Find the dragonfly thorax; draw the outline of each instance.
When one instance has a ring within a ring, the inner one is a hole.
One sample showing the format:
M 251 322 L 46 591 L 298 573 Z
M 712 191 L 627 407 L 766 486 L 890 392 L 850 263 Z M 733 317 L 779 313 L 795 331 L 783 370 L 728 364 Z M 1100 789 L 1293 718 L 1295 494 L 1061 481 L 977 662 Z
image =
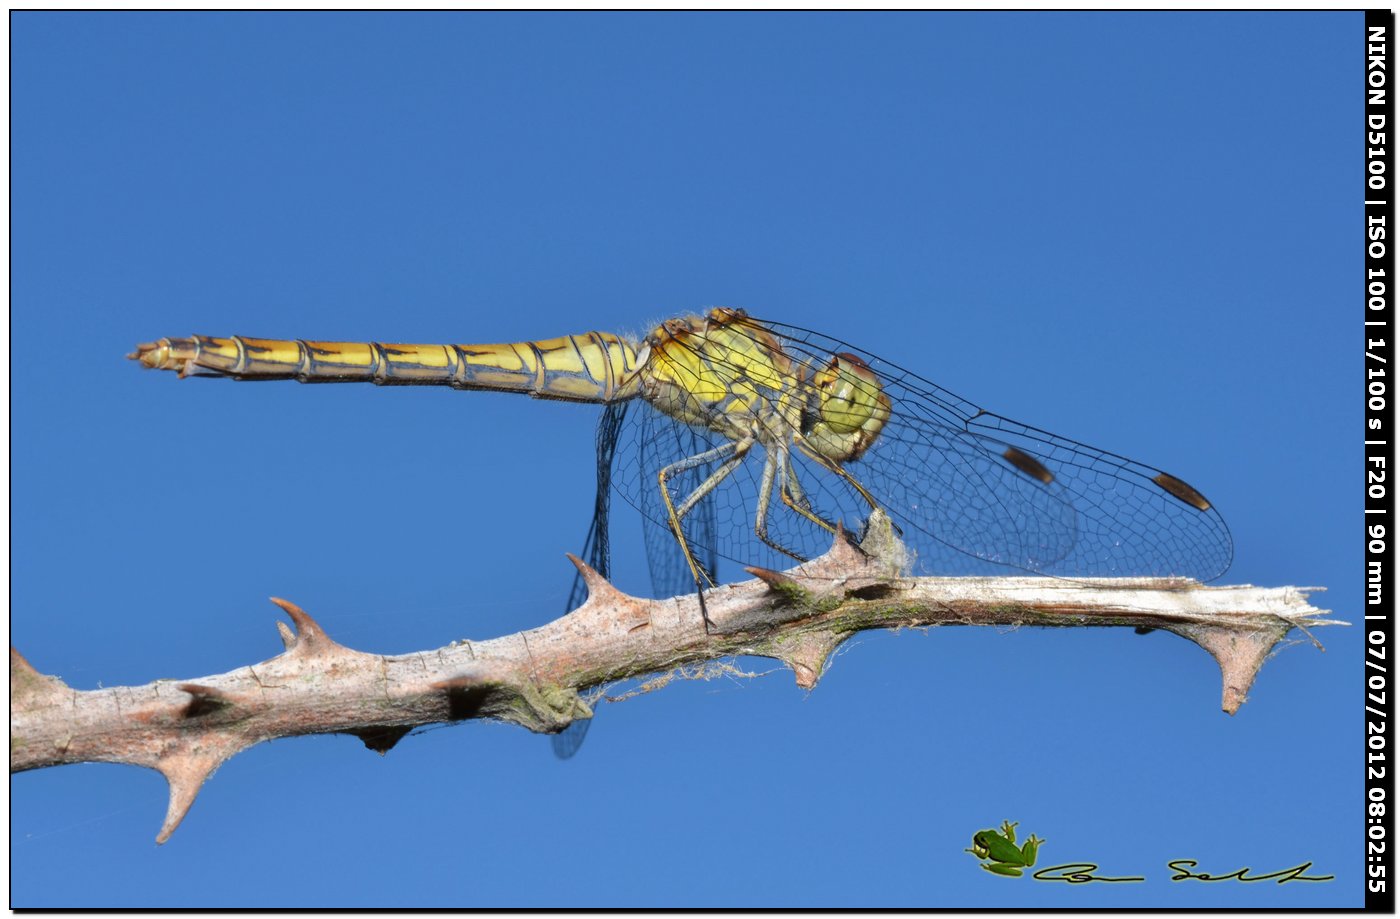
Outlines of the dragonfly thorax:
M 685 423 L 711 429 L 735 441 L 757 442 L 769 447 L 800 442 L 808 452 L 838 463 L 859 459 L 877 439 L 891 415 L 891 402 L 877 374 L 858 356 L 844 351 L 823 359 L 794 360 L 778 336 L 740 310 L 717 308 L 705 315 L 668 320 L 646 338 L 646 359 L 638 377 L 642 396 L 657 409 Z
M 685 423 L 713 430 L 735 441 L 750 440 L 766 444 L 779 440 L 790 440 L 799 430 L 807 389 L 777 338 L 738 310 L 718 308 L 703 317 L 695 316 L 666 321 L 647 337 L 645 362 L 638 375 L 642 397 L 660 411 Z

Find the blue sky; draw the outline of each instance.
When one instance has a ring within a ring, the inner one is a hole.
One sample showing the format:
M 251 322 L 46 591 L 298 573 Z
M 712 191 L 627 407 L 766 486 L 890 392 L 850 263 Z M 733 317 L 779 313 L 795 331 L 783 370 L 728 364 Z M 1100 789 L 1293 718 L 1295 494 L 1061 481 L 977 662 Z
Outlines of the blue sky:
M 12 16 L 12 641 L 40 669 L 83 689 L 224 672 L 278 652 L 270 594 L 299 602 L 344 645 L 394 654 L 534 627 L 560 614 L 591 506 L 593 408 L 450 390 L 177 381 L 122 360 L 135 342 L 190 333 L 387 341 L 501 342 L 597 329 L 641 333 L 657 320 L 719 303 L 842 337 L 1011 417 L 1172 470 L 1213 498 L 1232 526 L 1237 561 L 1220 583 L 1327 586 L 1316 604 L 1360 623 L 1359 13 L 786 15 L 18 14 Z M 1217 665 L 1187 641 L 1125 630 L 949 629 L 859 635 L 810 695 L 781 670 L 759 679 L 688 682 L 603 710 L 580 756 L 560 763 L 543 737 L 479 722 L 420 733 L 381 759 L 349 737 L 292 738 L 253 748 L 222 766 L 168 845 L 152 844 L 166 805 L 163 778 L 135 767 L 78 765 L 12 777 L 12 906 L 1353 906 L 1361 904 L 1360 627 L 1331 629 L 1270 659 L 1239 715 L 1221 714 Z M 989 875 L 964 850 L 974 832 L 1010 819 L 1047 840 L 1041 865 L 1087 860 L 1147 883 L 1074 887 Z M 1167 882 L 1172 857 L 1222 873 L 1312 863 L 1335 882 L 1278 884 Z M 631 591 L 647 586 L 634 520 L 618 518 L 617 581 Z

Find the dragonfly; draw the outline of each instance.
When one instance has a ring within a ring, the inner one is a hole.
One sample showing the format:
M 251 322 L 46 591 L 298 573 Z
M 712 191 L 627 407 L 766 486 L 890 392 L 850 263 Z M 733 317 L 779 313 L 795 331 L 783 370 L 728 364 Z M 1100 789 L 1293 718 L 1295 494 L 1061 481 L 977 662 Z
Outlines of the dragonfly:
M 978 406 L 897 364 L 810 329 L 756 318 L 739 309 L 720 307 L 662 322 L 642 339 L 595 331 L 549 339 L 500 344 L 394 344 L 197 336 L 142 343 L 128 356 L 148 368 L 234 379 L 448 386 L 604 405 L 597 432 L 597 490 L 583 558 L 604 576 L 610 576 L 609 514 L 614 493 L 641 513 L 650 575 L 660 597 L 714 586 L 719 557 L 776 569 L 819 556 L 840 530 L 858 534 L 874 509 L 885 511 L 922 573 L 984 574 L 1012 569 L 1060 577 L 1178 576 L 1210 581 L 1227 571 L 1234 551 L 1228 527 L 1216 507 L 1186 481 L 1160 469 L 1029 426 Z M 564 759 L 576 752 L 592 719 L 580 719 L 554 738 L 555 752 Z M 575 579 L 569 609 L 584 598 L 582 579 Z

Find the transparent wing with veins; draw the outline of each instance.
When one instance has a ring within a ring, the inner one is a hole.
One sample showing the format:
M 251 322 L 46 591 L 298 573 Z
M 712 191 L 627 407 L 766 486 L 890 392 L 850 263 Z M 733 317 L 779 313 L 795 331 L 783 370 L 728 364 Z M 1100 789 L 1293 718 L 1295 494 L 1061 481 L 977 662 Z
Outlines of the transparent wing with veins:
M 737 463 L 723 448 L 735 444 L 734 437 L 680 423 L 650 406 L 637 406 L 620 428 L 613 483 L 625 500 L 641 511 L 658 542 L 673 537 L 656 480 L 661 468 L 710 451 L 714 458 L 685 472 L 685 482 L 673 480 L 672 496 L 679 505 L 726 463 L 733 465 L 693 505 L 711 508 L 717 553 L 740 562 L 780 568 L 824 552 L 831 542 L 830 526 L 839 521 L 856 533 L 870 512 L 872 500 L 891 515 L 924 572 L 978 574 L 1017 569 L 1059 576 L 1186 576 L 1208 581 L 1224 572 L 1233 555 L 1228 529 L 1218 511 L 1188 484 L 1158 469 L 991 413 L 901 367 L 841 341 L 793 326 L 747 319 L 752 341 L 779 348 L 795 369 L 789 385 L 799 387 L 837 354 L 855 355 L 874 372 L 891 404 L 890 415 L 875 441 L 858 459 L 839 464 L 843 476 L 802 449 L 803 431 L 775 412 L 759 414 L 760 437 Z M 751 378 L 751 364 L 726 367 L 711 354 L 707 367 L 738 388 Z M 692 546 L 708 545 L 685 517 L 682 530 Z M 695 432 L 693 443 L 665 432 L 679 426 Z M 795 396 L 806 405 L 813 400 L 810 392 Z M 774 478 L 786 479 L 786 494 Z
M 597 488 L 594 513 L 580 557 L 606 578 L 611 578 L 610 505 L 614 467 L 618 464 L 618 441 L 628 416 L 646 415 L 662 417 L 643 404 L 633 401 L 606 405 L 597 429 Z M 668 529 L 647 524 L 644 534 L 654 597 L 665 598 L 694 591 L 695 585 L 679 545 Z M 700 430 L 670 422 L 657 427 L 646 443 L 663 444 L 667 455 L 693 455 L 707 448 L 708 444 Z M 688 517 L 687 533 L 707 571 L 713 573 L 717 564 L 715 549 L 717 542 L 713 507 L 708 505 Z M 575 755 L 583 743 L 592 724 L 592 718 L 573 721 L 564 731 L 551 736 L 552 749 L 559 759 L 568 759 Z M 577 609 L 587 598 L 587 589 L 580 574 L 575 574 L 565 611 Z M 655 492 L 652 500 L 659 506 L 659 492 Z M 652 512 L 665 516 L 657 507 Z

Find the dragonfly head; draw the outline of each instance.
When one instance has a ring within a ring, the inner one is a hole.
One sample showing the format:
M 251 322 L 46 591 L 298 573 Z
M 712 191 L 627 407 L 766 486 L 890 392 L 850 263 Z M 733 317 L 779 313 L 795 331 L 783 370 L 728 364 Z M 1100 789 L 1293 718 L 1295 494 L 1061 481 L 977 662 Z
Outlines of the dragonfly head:
M 878 375 L 858 356 L 845 352 L 836 354 L 812 376 L 813 393 L 805 439 L 810 446 L 824 456 L 838 462 L 852 461 L 860 458 L 876 440 L 890 416 L 891 404 Z

